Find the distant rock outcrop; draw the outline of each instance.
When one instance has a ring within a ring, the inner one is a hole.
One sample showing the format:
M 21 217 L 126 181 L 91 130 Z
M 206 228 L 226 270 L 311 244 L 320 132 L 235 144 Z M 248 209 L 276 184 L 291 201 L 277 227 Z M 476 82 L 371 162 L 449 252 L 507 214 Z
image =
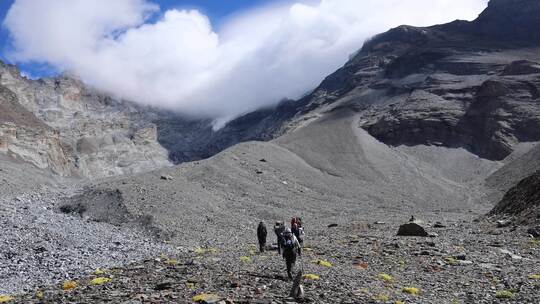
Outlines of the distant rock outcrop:
M 540 171 L 537 171 L 536 173 L 522 180 L 514 187 L 509 190 L 504 197 L 494 208 L 489 214 L 498 216 L 505 215 L 515 217 L 515 222 L 523 224 L 540 224 Z
M 158 143 L 156 127 L 149 118 L 141 119 L 142 108 L 134 104 L 114 100 L 87 87 L 78 80 L 63 76 L 51 79 L 31 80 L 22 77 L 18 69 L 12 66 L 0 64 L 0 152 L 16 160 L 27 162 L 41 169 L 63 176 L 78 176 L 92 178 L 97 178 L 129 173 L 142 172 L 169 165 L 168 152 Z

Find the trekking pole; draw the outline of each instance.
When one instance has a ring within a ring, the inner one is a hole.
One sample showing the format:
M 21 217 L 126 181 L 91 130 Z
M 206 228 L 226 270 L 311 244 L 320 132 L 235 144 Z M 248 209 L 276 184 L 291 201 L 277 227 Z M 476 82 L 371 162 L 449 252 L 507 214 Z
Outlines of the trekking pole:
M 302 273 L 305 274 L 304 268 L 303 255 L 304 253 L 302 249 L 302 252 L 300 256 L 300 261 Z

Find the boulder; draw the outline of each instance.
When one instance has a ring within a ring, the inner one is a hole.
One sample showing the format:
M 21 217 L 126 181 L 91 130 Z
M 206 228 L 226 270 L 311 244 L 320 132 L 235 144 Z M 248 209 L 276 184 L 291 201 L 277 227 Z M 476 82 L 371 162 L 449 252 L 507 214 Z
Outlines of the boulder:
M 158 283 L 155 288 L 155 290 L 161 291 L 164 290 L 168 290 L 173 288 L 173 283 L 175 282 L 167 281 L 166 282 Z
M 497 226 L 498 228 L 502 228 L 510 226 L 512 222 L 509 220 L 498 220 L 497 222 Z
M 535 226 L 537 227 L 532 227 L 527 230 L 527 233 L 531 235 L 535 238 L 540 238 L 540 226 Z
M 446 228 L 446 225 L 445 225 L 440 222 L 436 222 L 433 227 L 436 228 Z
M 397 235 L 400 236 L 411 236 L 428 237 L 429 235 L 425 230 L 423 227 L 416 223 L 406 223 L 408 224 L 401 225 L 398 231 Z

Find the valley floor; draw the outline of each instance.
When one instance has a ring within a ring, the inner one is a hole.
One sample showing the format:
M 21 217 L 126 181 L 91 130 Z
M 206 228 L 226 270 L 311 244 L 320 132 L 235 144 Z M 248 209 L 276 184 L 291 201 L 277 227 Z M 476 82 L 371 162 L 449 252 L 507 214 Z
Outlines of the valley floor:
M 304 279 L 306 303 L 539 303 L 540 297 L 540 242 L 527 238 L 521 229 L 497 228 L 495 224 L 487 221 L 472 223 L 477 214 L 441 214 L 429 216 L 424 224 L 428 231 L 439 236 L 424 238 L 395 236 L 399 224 L 407 220 L 407 214 L 391 214 L 387 217 L 339 223 L 337 227 L 329 228 L 318 223 L 306 223 L 307 237 L 303 256 L 297 263 L 297 270 L 303 269 L 304 273 L 316 275 L 319 279 Z M 65 292 L 59 284 L 14 297 L 14 303 L 191 303 L 194 297 L 201 294 L 214 295 L 225 303 L 287 303 L 293 301 L 287 298 L 292 283 L 286 279 L 284 262 L 275 250 L 259 254 L 256 250 L 254 232 L 231 238 L 229 246 L 201 248 L 185 252 L 156 254 L 151 258 L 122 267 L 105 269 L 99 273 L 78 278 L 76 288 Z M 99 277 L 111 278 L 110 282 L 100 285 L 92 285 L 89 281 Z M 433 224 L 436 219 L 448 227 L 434 229 Z M 318 265 L 317 261 L 327 261 L 329 265 Z

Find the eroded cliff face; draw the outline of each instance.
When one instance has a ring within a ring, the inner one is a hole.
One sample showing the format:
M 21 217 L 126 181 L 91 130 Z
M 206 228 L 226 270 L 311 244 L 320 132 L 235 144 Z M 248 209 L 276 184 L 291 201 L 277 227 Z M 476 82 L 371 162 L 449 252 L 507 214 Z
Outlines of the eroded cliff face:
M 63 175 L 69 175 L 71 172 L 71 165 L 62 147 L 60 139 L 59 132 L 51 128 L 38 119 L 35 115 L 19 104 L 16 94 L 4 86 L 0 85 L 0 153 L 4 154 L 15 160 L 29 163 L 40 169 L 48 169 L 56 174 Z
M 34 81 L 21 77 L 19 72 L 15 67 L 3 65 L 0 70 L 1 99 L 7 114 L 8 109 L 13 113 L 0 119 L 0 152 L 8 155 L 12 158 L 30 163 L 41 169 L 49 170 L 63 176 L 77 176 L 91 178 L 96 178 L 141 172 L 170 165 L 168 158 L 168 151 L 157 142 L 157 129 L 150 119 L 141 118 L 142 108 L 128 102 L 120 102 L 88 88 L 80 82 L 72 78 L 64 77 Z
M 377 139 L 389 145 L 433 145 L 466 149 L 479 156 L 491 160 L 502 160 L 512 153 L 517 143 L 540 141 L 540 41 L 537 30 L 540 25 L 540 2 L 535 0 L 495 0 L 474 22 L 456 21 L 448 24 L 423 28 L 401 26 L 374 37 L 344 66 L 326 78 L 316 90 L 296 103 L 281 123 L 273 126 L 274 134 L 286 133 L 327 112 L 339 108 L 347 107 L 361 114 L 360 126 Z
M 494 160 L 502 160 L 512 153 L 514 146 L 519 142 L 540 141 L 540 102 L 538 92 L 540 88 L 540 74 L 537 69 L 540 56 L 540 49 L 522 53 L 509 50 L 490 53 L 474 52 L 449 56 L 432 63 L 431 71 L 422 71 L 394 79 L 389 79 L 378 82 L 373 90 L 384 96 L 391 96 L 389 104 L 371 108 L 367 113 L 363 126 L 374 136 L 384 142 L 393 145 L 415 145 L 419 144 L 440 145 L 451 147 L 463 147 L 483 158 Z M 526 58 L 532 61 L 515 61 L 516 58 Z
M 62 147 L 58 132 L 50 129 L 34 129 L 22 126 L 17 126 L 13 124 L 8 124 L 0 123 L 0 153 L 5 154 L 13 159 L 29 163 L 40 169 L 50 169 L 53 173 L 65 176 L 70 175 L 72 171 L 72 167 L 70 161 L 65 154 Z

